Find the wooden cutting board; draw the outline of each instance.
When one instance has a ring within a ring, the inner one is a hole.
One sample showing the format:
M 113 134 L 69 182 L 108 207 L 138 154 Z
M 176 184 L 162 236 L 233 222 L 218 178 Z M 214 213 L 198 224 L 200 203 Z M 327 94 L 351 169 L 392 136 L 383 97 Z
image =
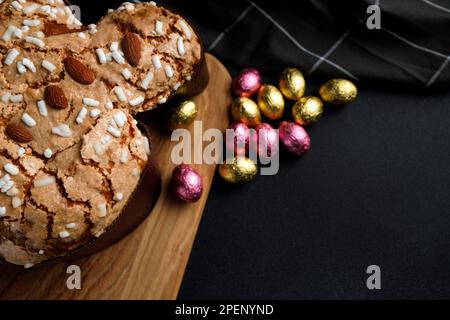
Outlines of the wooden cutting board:
M 216 165 L 195 165 L 204 180 L 204 194 L 196 204 L 183 203 L 174 198 L 170 191 L 169 186 L 172 171 L 175 166 L 170 159 L 171 149 L 178 142 L 171 142 L 170 134 L 159 129 L 160 119 L 150 122 L 152 134 L 152 153 L 162 177 L 162 191 L 157 204 L 150 216 L 132 233 L 116 244 L 103 251 L 88 257 L 29 270 L 5 269 L 0 268 L 0 299 L 176 299 L 215 172 Z M 202 120 L 203 130 L 210 128 L 225 129 L 229 123 L 228 109 L 231 102 L 230 92 L 231 78 L 224 66 L 211 55 L 206 55 L 210 76 L 210 82 L 207 89 L 194 99 L 199 107 L 198 120 Z M 82 290 L 67 290 L 66 281 L 69 276 L 66 272 L 69 265 L 79 265 L 82 276 Z M 189 128 L 193 133 L 193 125 Z

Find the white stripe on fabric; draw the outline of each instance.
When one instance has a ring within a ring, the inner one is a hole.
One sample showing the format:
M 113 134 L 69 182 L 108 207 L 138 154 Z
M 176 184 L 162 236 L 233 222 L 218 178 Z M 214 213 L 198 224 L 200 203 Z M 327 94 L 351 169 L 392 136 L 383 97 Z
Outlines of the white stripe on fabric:
M 324 60 L 325 59 L 335 51 L 343 41 L 350 33 L 354 27 L 353 25 L 352 27 L 347 30 L 330 48 L 311 68 L 307 73 L 307 75 L 309 75 L 317 69 Z
M 287 37 L 301 50 L 310 55 L 319 59 L 323 57 L 309 50 L 303 46 L 279 23 L 263 9 L 256 4 L 250 0 L 246 0 L 250 3 L 270 21 Z M 327 63 L 344 73 L 348 76 L 355 80 L 359 79 L 350 72 L 344 68 L 337 64 L 325 58 L 324 57 L 323 62 Z
M 439 68 L 434 74 L 430 80 L 429 80 L 425 86 L 425 88 L 426 88 L 432 85 L 439 76 L 443 71 L 447 65 L 450 61 L 450 57 L 449 55 Z
M 422 46 L 412 42 L 409 40 L 405 38 L 390 30 L 385 28 L 380 28 L 384 31 L 390 34 L 396 38 L 419 50 L 444 58 L 447 58 L 447 55 L 428 48 Z
M 236 20 L 232 23 L 221 33 L 219 35 L 212 43 L 208 48 L 208 51 L 210 51 L 214 49 L 220 42 L 227 33 L 241 21 L 242 21 L 253 8 L 254 7 L 253 4 L 250 4 L 236 19 Z
M 422 0 L 423 2 L 440 10 L 445 11 L 445 12 L 450 13 L 450 9 L 444 7 L 428 0 Z

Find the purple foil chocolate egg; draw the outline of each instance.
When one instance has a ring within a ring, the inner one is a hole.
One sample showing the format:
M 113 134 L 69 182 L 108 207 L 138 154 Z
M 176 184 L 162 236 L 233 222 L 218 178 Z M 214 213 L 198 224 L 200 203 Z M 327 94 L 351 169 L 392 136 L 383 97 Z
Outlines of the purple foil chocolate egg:
M 241 71 L 236 77 L 233 81 L 232 86 L 234 92 L 237 96 L 242 97 L 249 97 L 253 95 L 257 92 L 261 86 L 261 77 L 259 73 L 256 69 L 252 68 L 248 68 Z
M 309 151 L 311 143 L 310 138 L 308 134 L 304 128 L 297 124 L 292 122 L 283 121 L 279 126 L 279 137 L 282 144 L 286 150 L 295 155 L 299 156 Z
M 187 165 L 182 164 L 177 166 L 174 170 L 172 176 L 172 183 L 174 191 L 178 198 L 184 201 L 189 202 L 195 202 L 199 200 L 202 194 L 203 190 L 203 184 L 202 179 L 198 172 L 191 167 Z
M 240 155 L 244 155 L 247 153 L 249 144 L 250 136 L 249 129 L 247 125 L 243 123 L 237 123 L 232 124 L 226 131 L 226 146 L 227 150 L 234 152 L 234 156 Z
M 278 153 L 279 149 L 279 137 L 277 131 L 270 125 L 266 123 L 262 123 L 255 128 L 256 134 L 252 134 L 252 146 L 256 148 L 256 153 L 261 157 L 270 157 Z

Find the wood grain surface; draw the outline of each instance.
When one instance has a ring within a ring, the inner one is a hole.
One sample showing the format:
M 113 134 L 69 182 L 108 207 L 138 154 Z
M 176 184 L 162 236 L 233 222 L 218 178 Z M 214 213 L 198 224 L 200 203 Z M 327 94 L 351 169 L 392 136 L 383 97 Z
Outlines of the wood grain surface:
M 163 180 L 161 196 L 151 215 L 132 233 L 118 243 L 103 251 L 88 257 L 76 260 L 28 270 L 19 270 L 0 267 L 0 299 L 176 299 L 215 172 L 215 165 L 195 165 L 204 180 L 204 194 L 196 204 L 185 204 L 174 198 L 169 189 L 171 173 L 175 166 L 170 159 L 172 148 L 177 142 L 171 142 L 170 134 L 159 129 L 160 118 L 149 122 L 152 129 L 152 151 Z M 207 90 L 194 99 L 199 107 L 199 114 L 196 120 L 202 120 L 203 130 L 210 128 L 225 129 L 228 124 L 228 108 L 231 101 L 230 92 L 231 79 L 226 69 L 212 55 L 206 55 L 211 77 Z M 66 282 L 69 275 L 66 271 L 69 265 L 79 265 L 82 273 L 82 290 L 67 290 Z M 193 132 L 193 125 L 189 129 Z

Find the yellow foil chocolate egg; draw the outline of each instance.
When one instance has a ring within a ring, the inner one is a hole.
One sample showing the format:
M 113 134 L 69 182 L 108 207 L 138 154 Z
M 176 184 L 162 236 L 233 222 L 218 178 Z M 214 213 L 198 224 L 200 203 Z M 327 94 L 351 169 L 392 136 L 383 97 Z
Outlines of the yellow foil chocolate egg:
M 320 96 L 324 102 L 334 105 L 340 105 L 349 103 L 353 101 L 357 96 L 357 88 L 351 81 L 344 79 L 332 79 L 324 84 L 320 87 L 319 92 Z
M 313 96 L 305 96 L 295 103 L 292 109 L 292 114 L 293 118 L 297 124 L 303 125 L 307 125 L 313 123 L 317 121 L 321 118 L 323 111 L 323 105 L 322 101 L 318 98 Z
M 243 157 L 235 157 L 231 163 L 225 163 L 220 165 L 218 170 L 221 177 L 226 181 L 230 183 L 245 183 L 249 182 L 255 178 L 258 172 L 258 168 L 256 164 L 251 160 L 247 158 Z
M 169 128 L 173 129 L 185 127 L 192 123 L 196 117 L 198 110 L 197 106 L 194 101 L 190 100 L 185 100 L 179 104 L 174 107 L 171 111 L 169 119 Z
M 258 107 L 254 101 L 248 98 L 241 97 L 235 99 L 232 103 L 231 108 L 231 112 L 232 116 L 235 121 L 244 123 L 250 127 L 256 126 L 261 123 L 261 116 L 260 111 Z
M 304 94 L 305 90 L 305 80 L 302 74 L 298 69 L 294 68 L 285 68 L 282 73 L 279 80 L 279 87 L 283 95 L 288 99 L 293 100 L 297 100 L 301 98 Z
M 262 114 L 269 119 L 273 120 L 281 118 L 283 114 L 284 110 L 285 102 L 282 93 L 275 87 L 271 85 L 262 85 L 258 92 L 257 101 Z

